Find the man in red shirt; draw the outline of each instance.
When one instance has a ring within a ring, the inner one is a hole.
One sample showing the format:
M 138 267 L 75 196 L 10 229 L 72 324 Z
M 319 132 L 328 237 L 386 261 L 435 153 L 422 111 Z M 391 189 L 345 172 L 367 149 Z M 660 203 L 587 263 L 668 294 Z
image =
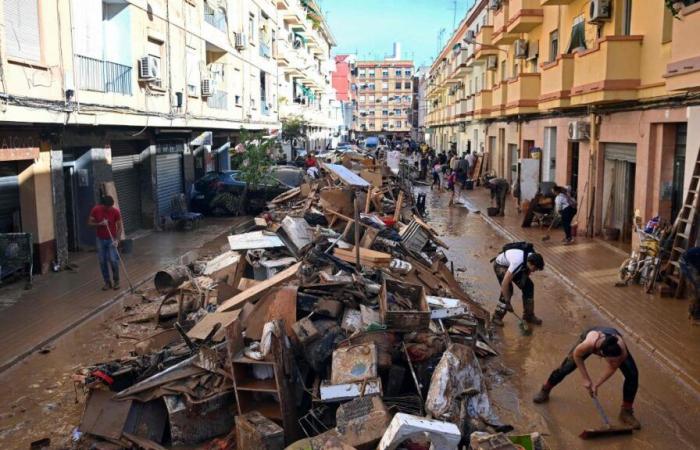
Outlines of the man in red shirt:
M 317 167 L 318 164 L 316 159 L 314 153 L 310 152 L 307 157 L 305 163 L 305 165 L 307 169 L 311 167 Z
M 114 199 L 110 196 L 103 196 L 100 204 L 95 206 L 91 211 L 88 221 L 88 225 L 96 228 L 98 258 L 102 274 L 105 284 L 102 290 L 107 290 L 111 288 L 115 290 L 119 290 L 119 256 L 117 252 L 118 239 L 122 232 L 122 220 L 120 212 L 114 205 Z M 111 265 L 113 283 L 110 279 L 110 274 L 109 269 Z

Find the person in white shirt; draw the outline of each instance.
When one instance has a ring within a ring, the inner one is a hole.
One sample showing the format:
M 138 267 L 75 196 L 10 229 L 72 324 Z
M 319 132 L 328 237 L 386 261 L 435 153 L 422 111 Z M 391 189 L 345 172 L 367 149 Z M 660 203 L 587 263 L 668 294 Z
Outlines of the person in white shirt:
M 530 278 L 531 273 L 543 270 L 544 266 L 544 261 L 541 255 L 535 252 L 531 244 L 525 243 L 506 244 L 504 251 L 494 258 L 494 271 L 501 287 L 499 302 L 491 320 L 495 325 L 503 326 L 503 319 L 508 311 L 512 311 L 511 299 L 513 294 L 513 283 L 521 290 L 523 303 L 523 320 L 532 324 L 541 325 L 543 321 L 534 314 L 534 284 Z
M 565 234 L 564 244 L 567 245 L 573 243 L 573 240 L 571 224 L 577 212 L 576 203 L 574 199 L 569 194 L 566 188 L 558 186 L 554 186 L 553 190 L 556 194 L 555 201 L 555 209 L 562 219 L 562 224 Z

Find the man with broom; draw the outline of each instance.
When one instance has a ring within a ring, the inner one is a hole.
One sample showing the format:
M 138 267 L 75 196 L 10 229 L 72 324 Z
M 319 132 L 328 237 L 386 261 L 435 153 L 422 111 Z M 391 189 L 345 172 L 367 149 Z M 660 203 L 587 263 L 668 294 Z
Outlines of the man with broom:
M 549 399 L 550 391 L 566 377 L 578 368 L 583 379 L 583 385 L 590 395 L 595 398 L 599 387 L 609 379 L 618 369 L 622 372 L 625 379 L 623 386 L 623 401 L 619 417 L 620 421 L 631 428 L 640 429 L 642 424 L 634 417 L 633 404 L 638 387 L 638 371 L 635 363 L 619 331 L 613 328 L 605 327 L 593 327 L 582 333 L 573 349 L 569 353 L 560 366 L 552 372 L 547 381 L 533 399 L 534 403 L 546 403 Z M 593 383 L 585 365 L 585 361 L 590 355 L 595 355 L 605 359 L 607 366 L 605 371 L 599 380 Z

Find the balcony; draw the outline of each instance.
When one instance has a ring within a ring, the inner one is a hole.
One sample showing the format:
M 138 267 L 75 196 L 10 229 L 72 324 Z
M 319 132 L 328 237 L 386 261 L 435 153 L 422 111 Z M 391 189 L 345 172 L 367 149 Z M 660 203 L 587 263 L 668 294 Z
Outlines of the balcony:
M 546 110 L 567 107 L 570 103 L 570 95 L 573 84 L 574 70 L 574 56 L 569 54 L 562 54 L 553 62 L 541 64 L 541 92 L 539 99 L 539 109 Z
M 540 0 L 509 0 L 508 9 L 508 13 L 507 32 L 512 34 L 527 33 L 531 31 L 542 24 L 543 20 L 543 9 L 540 4 Z
M 522 73 L 517 78 L 513 79 L 506 83 L 507 87 L 507 102 L 505 111 L 507 115 L 533 113 L 538 111 L 538 100 L 540 92 L 540 73 Z
M 461 99 L 458 105 L 457 118 L 460 119 L 466 119 L 471 117 L 473 113 L 473 101 L 474 97 L 472 96 L 467 98 Z
M 294 51 L 286 40 L 280 39 L 275 40 L 273 48 L 274 49 L 273 54 L 279 66 L 283 68 L 289 66 L 291 62 L 290 54 Z
M 597 41 L 596 45 L 593 49 L 574 53 L 574 74 L 570 105 L 573 106 L 614 101 L 628 101 L 637 99 L 637 91 L 641 83 L 640 74 L 641 49 L 643 36 L 608 36 Z M 624 60 L 624 64 L 619 63 Z
M 480 29 L 476 36 L 476 42 L 474 50 L 474 56 L 475 60 L 485 62 L 489 56 L 498 54 L 498 50 L 493 43 L 493 35 L 494 27 L 490 26 L 485 26 Z
M 132 95 L 132 68 L 127 66 L 106 61 L 83 56 L 75 55 L 78 75 L 78 88 L 82 90 L 101 92 L 109 92 L 127 95 Z
M 222 110 L 226 110 L 228 106 L 227 97 L 227 92 L 219 90 L 216 90 L 211 96 L 207 98 L 207 106 L 210 108 Z
M 278 0 L 277 3 L 277 8 L 282 11 L 282 17 L 285 22 L 291 25 L 302 25 L 306 19 L 306 11 L 301 4 L 299 0 L 288 0 L 286 3 L 289 5 L 284 9 L 280 9 L 280 1 Z
M 516 34 L 512 34 L 508 32 L 507 28 L 509 16 L 509 4 L 506 2 L 502 2 L 501 7 L 493 13 L 493 28 L 492 43 L 495 45 L 505 45 L 513 43 L 518 37 Z
M 492 92 L 492 100 L 491 117 L 499 117 L 504 115 L 507 102 L 507 80 L 494 86 Z
M 672 91 L 684 91 L 700 89 L 700 50 L 697 46 L 698 32 L 700 28 L 700 3 L 683 8 L 680 12 L 680 20 L 673 20 L 673 31 L 671 47 L 671 57 L 670 62 L 667 66 L 665 75 L 667 88 Z
M 462 48 L 456 55 L 453 62 L 452 69 L 452 73 L 451 77 L 456 79 L 460 81 L 463 78 L 471 72 L 471 67 L 468 66 L 467 63 L 469 59 L 469 54 L 468 49 Z
M 474 119 L 482 119 L 490 117 L 492 106 L 492 94 L 493 94 L 491 90 L 482 90 L 474 95 Z
M 564 5 L 568 5 L 572 3 L 577 0 L 540 0 L 540 5 L 543 6 L 549 6 Z

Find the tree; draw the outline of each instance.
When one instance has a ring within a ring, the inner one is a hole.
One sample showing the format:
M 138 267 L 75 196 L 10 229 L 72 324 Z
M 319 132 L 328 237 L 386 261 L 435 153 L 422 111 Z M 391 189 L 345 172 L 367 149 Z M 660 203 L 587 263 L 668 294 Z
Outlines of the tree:
M 231 151 L 233 164 L 240 172 L 240 180 L 246 183 L 239 207 L 240 212 L 245 212 L 248 204 L 248 193 L 256 190 L 268 176 L 269 169 L 273 162 L 272 155 L 276 145 L 273 139 L 263 137 L 262 133 L 250 133 L 244 132 L 241 136 L 241 143 L 235 146 Z
M 294 116 L 282 120 L 282 137 L 283 141 L 287 142 L 291 142 L 295 139 L 297 139 L 305 137 L 307 127 L 308 123 L 302 117 L 298 116 L 294 117 Z

